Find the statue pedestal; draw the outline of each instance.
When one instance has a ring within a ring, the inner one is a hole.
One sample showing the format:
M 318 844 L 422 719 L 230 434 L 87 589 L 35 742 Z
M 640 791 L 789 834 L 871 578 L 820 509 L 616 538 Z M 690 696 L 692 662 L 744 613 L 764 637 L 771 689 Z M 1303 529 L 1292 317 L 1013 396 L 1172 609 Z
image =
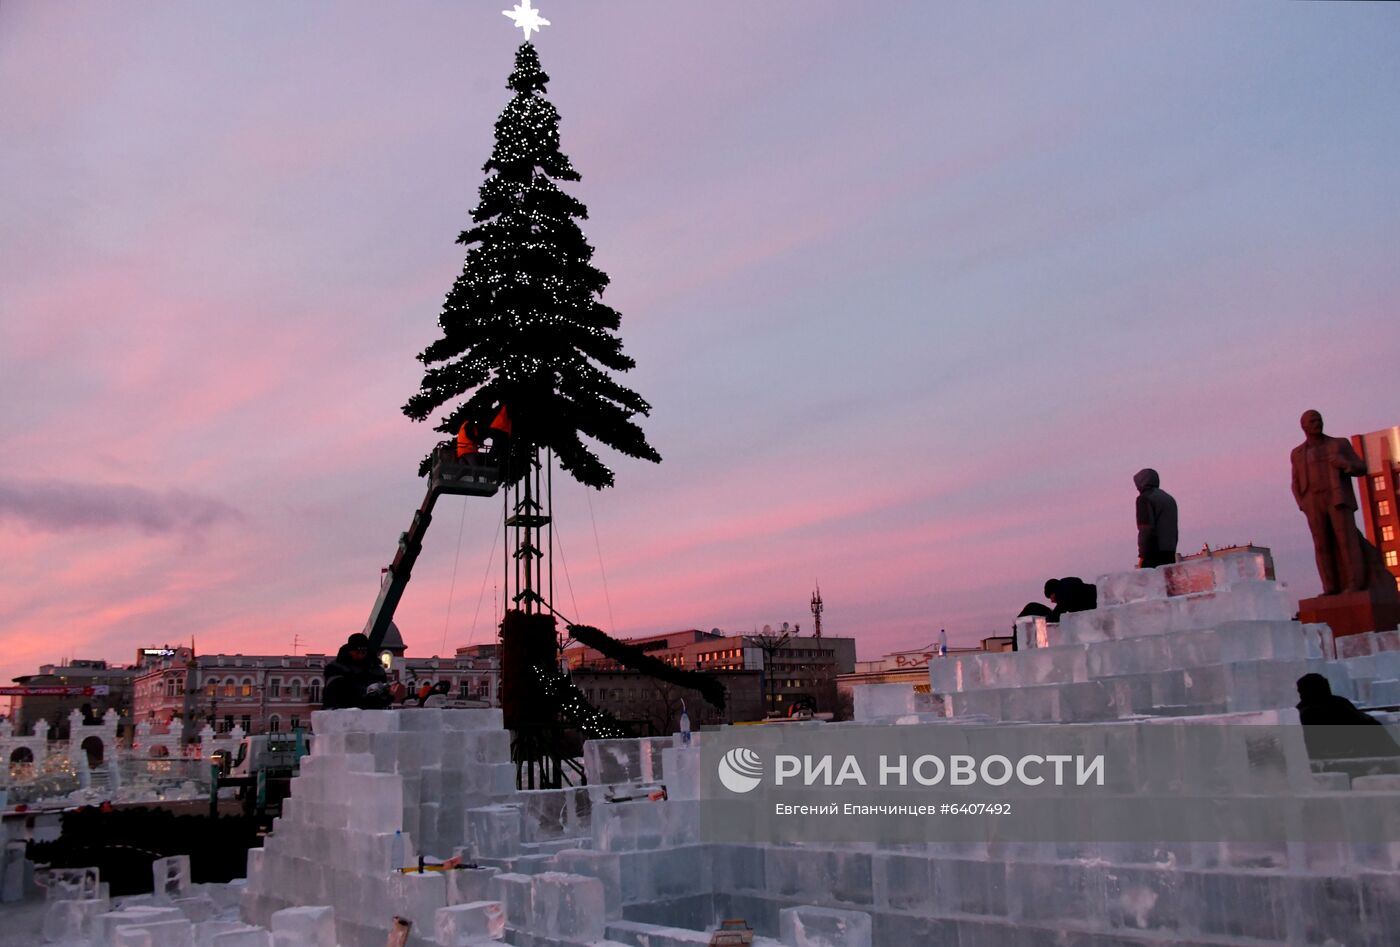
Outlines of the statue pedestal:
M 1299 621 L 1303 623 L 1325 623 L 1331 627 L 1334 638 L 1367 632 L 1392 630 L 1400 626 L 1400 600 L 1393 591 L 1389 595 L 1374 589 L 1357 592 L 1346 592 L 1300 600 L 1299 606 Z

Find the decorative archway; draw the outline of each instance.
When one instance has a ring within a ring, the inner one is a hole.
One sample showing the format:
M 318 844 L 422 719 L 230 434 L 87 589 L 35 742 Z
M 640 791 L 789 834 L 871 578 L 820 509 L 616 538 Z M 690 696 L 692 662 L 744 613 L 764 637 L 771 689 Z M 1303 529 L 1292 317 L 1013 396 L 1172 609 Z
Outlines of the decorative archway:
M 104 744 L 101 738 L 92 734 L 81 742 L 80 747 L 87 757 L 88 766 L 94 767 L 102 763 L 104 756 Z
M 65 752 L 74 768 L 80 768 L 85 764 L 90 768 L 103 762 L 107 748 L 117 746 L 116 734 L 118 723 L 118 716 L 114 708 L 108 708 L 99 721 L 87 722 L 91 717 L 85 717 L 81 711 L 75 710 L 69 714 L 69 740 Z
M 35 767 L 35 754 L 30 747 L 21 745 L 15 748 L 10 754 L 7 769 L 9 779 L 25 778 L 33 772 Z

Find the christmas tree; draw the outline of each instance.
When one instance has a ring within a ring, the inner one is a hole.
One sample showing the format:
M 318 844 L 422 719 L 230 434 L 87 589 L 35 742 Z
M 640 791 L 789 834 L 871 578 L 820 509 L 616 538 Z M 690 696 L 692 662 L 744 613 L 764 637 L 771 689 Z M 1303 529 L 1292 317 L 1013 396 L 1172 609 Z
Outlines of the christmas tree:
M 590 262 L 593 252 L 578 224 L 588 216 L 585 205 L 561 191 L 556 182 L 581 180 L 559 145 L 558 112 L 543 95 L 548 80 L 531 42 L 520 45 L 508 84 L 515 94 L 496 122 L 494 146 L 471 225 L 457 240 L 469 248 L 463 271 L 447 296 L 439 321 L 443 336 L 418 355 L 426 367 L 420 389 L 402 409 L 417 422 L 451 402 L 436 429 L 448 434 L 485 430 L 506 409 L 511 436 L 505 439 L 505 479 L 512 484 L 531 470 L 541 449 L 552 450 L 562 468 L 583 484 L 601 489 L 614 483 L 613 473 L 584 442 L 584 437 L 633 457 L 661 461 L 632 417 L 650 413 L 648 403 L 609 374 L 630 370 L 635 362 L 622 352 L 619 313 L 598 299 L 610 280 Z

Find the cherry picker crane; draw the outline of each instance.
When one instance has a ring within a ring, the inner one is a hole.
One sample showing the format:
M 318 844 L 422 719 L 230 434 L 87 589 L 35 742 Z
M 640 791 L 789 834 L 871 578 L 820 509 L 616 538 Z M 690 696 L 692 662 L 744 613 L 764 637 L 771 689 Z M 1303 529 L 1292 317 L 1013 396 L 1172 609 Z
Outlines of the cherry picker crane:
M 431 522 L 433 509 L 439 496 L 446 494 L 487 497 L 496 494 L 501 484 L 501 470 L 494 453 L 475 449 L 463 452 L 456 441 L 445 441 L 434 447 L 426 494 L 407 531 L 401 534 L 396 554 L 381 583 L 380 591 L 364 630 L 369 640 L 370 654 L 376 654 L 381 646 L 422 547 L 423 538 Z

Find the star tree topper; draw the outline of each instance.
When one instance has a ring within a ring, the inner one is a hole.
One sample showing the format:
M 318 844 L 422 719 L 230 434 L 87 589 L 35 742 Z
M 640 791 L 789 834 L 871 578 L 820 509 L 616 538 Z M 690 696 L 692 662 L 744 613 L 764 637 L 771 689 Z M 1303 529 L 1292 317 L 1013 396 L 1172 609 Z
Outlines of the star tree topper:
M 516 27 L 524 31 L 525 39 L 528 43 L 532 31 L 539 31 L 542 26 L 550 25 L 550 21 L 543 18 L 538 10 L 531 7 L 531 0 L 521 0 L 513 9 L 501 11 L 504 15 L 512 18 Z

